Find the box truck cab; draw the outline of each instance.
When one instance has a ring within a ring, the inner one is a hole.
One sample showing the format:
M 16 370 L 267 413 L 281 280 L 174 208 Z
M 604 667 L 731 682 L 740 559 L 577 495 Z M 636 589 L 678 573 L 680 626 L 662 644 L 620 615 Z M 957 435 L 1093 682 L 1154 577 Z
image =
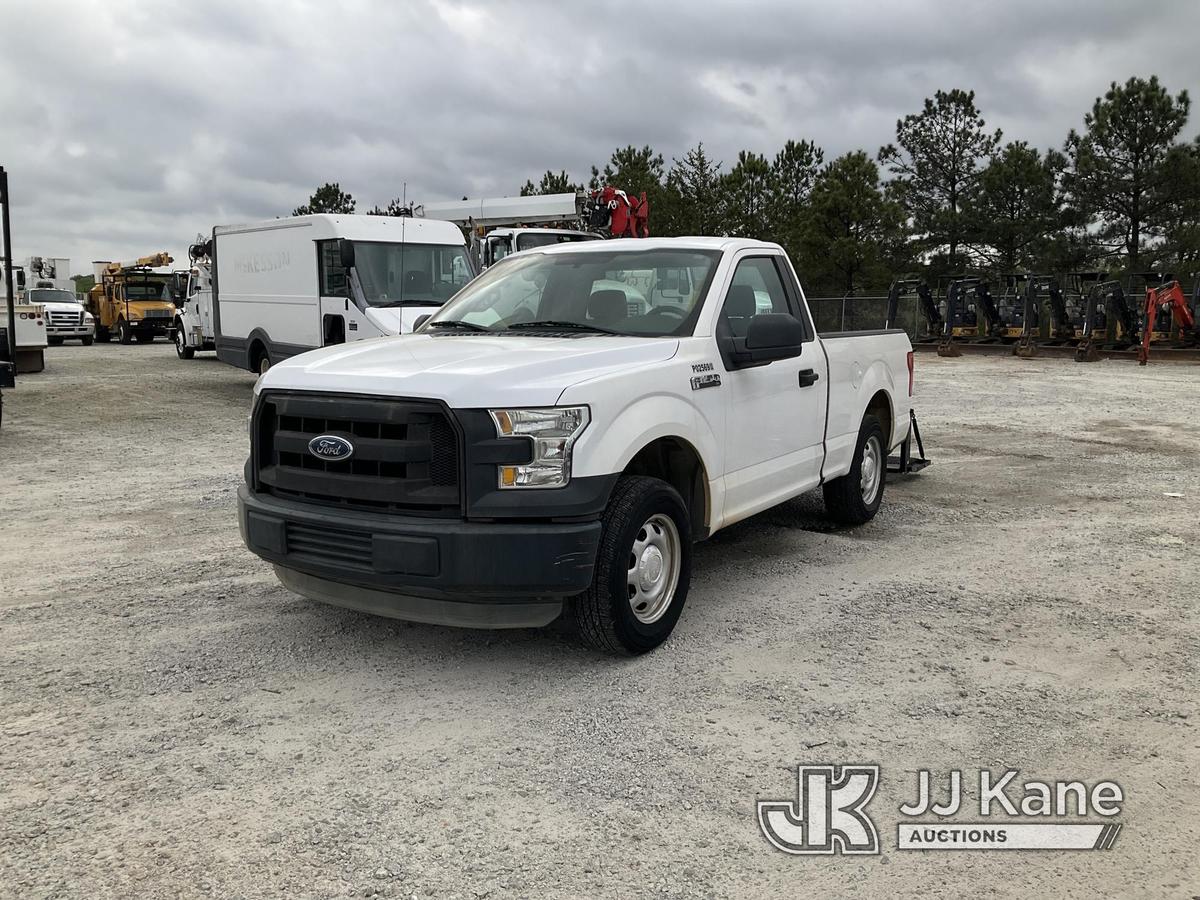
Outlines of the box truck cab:
M 411 332 L 419 319 L 434 312 L 475 275 L 461 230 L 450 222 L 404 217 L 318 214 L 277 219 L 257 224 L 215 227 L 213 233 L 212 329 L 218 357 L 228 363 L 260 373 L 281 360 L 311 349 L 360 339 Z

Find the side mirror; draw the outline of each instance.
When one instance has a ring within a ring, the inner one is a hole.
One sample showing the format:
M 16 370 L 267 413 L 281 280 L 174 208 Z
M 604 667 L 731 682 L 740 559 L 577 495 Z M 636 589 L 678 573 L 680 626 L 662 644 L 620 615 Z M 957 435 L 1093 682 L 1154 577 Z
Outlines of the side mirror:
M 432 314 L 423 314 L 416 319 L 413 328 L 413 332 L 419 331 L 426 322 L 430 319 Z
M 790 314 L 759 314 L 751 318 L 743 347 L 734 346 L 732 357 L 734 362 L 741 365 L 763 364 L 778 360 L 793 358 L 801 354 L 805 335 L 804 325 Z
M 354 245 L 352 241 L 345 239 L 339 239 L 338 244 L 338 248 L 341 267 L 347 269 L 354 267 L 355 263 L 355 254 Z
M 16 286 L 16 290 L 23 291 L 26 284 L 25 273 L 23 269 L 17 269 L 15 273 Z

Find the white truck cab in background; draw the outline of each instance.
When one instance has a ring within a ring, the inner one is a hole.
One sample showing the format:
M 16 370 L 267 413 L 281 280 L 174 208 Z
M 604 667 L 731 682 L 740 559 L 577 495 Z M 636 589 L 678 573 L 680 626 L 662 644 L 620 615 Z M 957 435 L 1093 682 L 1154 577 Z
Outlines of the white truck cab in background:
M 43 309 L 47 342 L 52 345 L 58 345 L 69 339 L 78 339 L 85 345 L 93 344 L 95 332 L 93 317 L 83 307 L 70 276 L 70 259 L 46 256 L 32 256 L 25 260 L 23 266 L 26 276 L 24 299 L 26 303 L 40 305 Z
M 600 240 L 602 235 L 584 230 L 549 226 L 582 221 L 584 196 L 578 193 L 555 194 L 453 201 L 419 205 L 413 208 L 414 216 L 451 222 L 469 231 L 472 258 L 481 271 L 514 253 L 558 244 Z
M 203 331 L 204 312 L 196 312 L 201 331 L 192 352 L 211 342 L 221 360 L 252 371 L 263 371 L 279 361 L 310 349 L 362 339 L 411 332 L 419 317 L 433 313 L 475 275 L 461 230 L 449 222 L 401 217 L 319 214 L 277 219 L 253 224 L 214 227 L 211 244 L 211 331 Z

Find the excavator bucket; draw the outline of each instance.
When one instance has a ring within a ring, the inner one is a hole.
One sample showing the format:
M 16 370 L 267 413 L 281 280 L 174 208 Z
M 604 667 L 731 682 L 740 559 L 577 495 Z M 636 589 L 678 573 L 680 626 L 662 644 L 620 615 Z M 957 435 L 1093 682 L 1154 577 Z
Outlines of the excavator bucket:
M 962 353 L 961 349 L 950 339 L 946 339 L 939 343 L 937 352 L 939 356 L 952 358 L 961 357 Z
M 1098 346 L 1093 339 L 1089 339 L 1080 343 L 1076 348 L 1074 358 L 1076 362 L 1096 362 L 1101 358 Z
M 1038 348 L 1034 340 L 1032 335 L 1027 333 L 1022 335 L 1013 349 L 1013 355 L 1022 358 L 1028 359 L 1035 358 L 1038 354 Z

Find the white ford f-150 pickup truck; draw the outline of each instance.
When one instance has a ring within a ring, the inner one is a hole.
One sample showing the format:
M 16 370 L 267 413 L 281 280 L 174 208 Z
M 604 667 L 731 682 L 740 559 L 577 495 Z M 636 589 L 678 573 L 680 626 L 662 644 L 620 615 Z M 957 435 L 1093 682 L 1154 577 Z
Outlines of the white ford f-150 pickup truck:
M 657 647 L 673 631 L 688 593 L 693 541 L 807 491 L 822 486 L 828 513 L 842 524 L 866 523 L 881 505 L 889 451 L 908 439 L 913 378 L 912 346 L 902 330 L 818 335 L 791 262 L 777 244 L 730 238 L 654 238 L 567 244 L 513 255 L 469 284 L 412 334 L 316 349 L 273 366 L 256 384 L 245 484 L 239 491 L 239 521 L 246 546 L 273 565 L 282 583 L 296 593 L 327 603 L 415 621 L 483 627 L 540 627 L 567 613 L 588 643 L 612 651 L 637 654 Z

